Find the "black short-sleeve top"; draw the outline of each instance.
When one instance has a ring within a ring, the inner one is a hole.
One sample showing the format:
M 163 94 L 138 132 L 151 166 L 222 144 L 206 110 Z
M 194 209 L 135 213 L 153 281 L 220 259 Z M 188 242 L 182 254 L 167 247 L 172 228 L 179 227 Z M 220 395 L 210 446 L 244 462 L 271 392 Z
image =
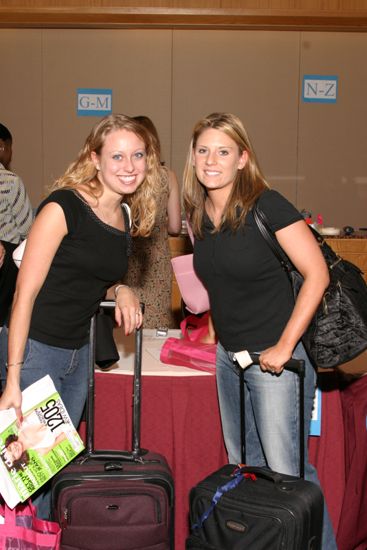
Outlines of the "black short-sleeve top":
M 130 248 L 130 234 L 112 227 L 101 221 L 80 194 L 70 189 L 60 189 L 51 193 L 39 206 L 38 212 L 47 204 L 51 202 L 59 204 L 63 210 L 68 230 L 55 255 L 44 283 L 35 301 L 30 326 L 29 337 L 46 344 L 69 349 L 78 349 L 88 342 L 90 321 L 100 301 L 104 299 L 107 289 L 121 279 L 127 270 L 128 255 Z M 125 215 L 125 228 L 129 226 Z
M 249 211 L 242 227 L 236 233 L 225 228 L 213 234 L 213 226 L 207 215 L 204 220 L 204 239 L 196 239 L 194 245 L 194 264 L 196 272 L 207 288 L 209 294 L 213 321 L 219 340 L 226 350 L 235 352 L 246 349 L 250 351 L 259 351 L 276 344 L 291 314 L 294 304 L 288 277 L 256 226 L 252 211 Z M 302 219 L 301 215 L 293 205 L 275 190 L 266 190 L 259 199 L 259 205 L 269 220 L 273 231 L 277 231 Z

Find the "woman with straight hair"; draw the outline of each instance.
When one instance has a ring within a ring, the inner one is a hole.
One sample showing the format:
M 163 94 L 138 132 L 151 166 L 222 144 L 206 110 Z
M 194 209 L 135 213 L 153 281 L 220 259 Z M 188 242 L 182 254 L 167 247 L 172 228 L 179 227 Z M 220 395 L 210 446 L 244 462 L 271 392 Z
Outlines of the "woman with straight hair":
M 275 471 L 291 475 L 299 475 L 299 387 L 297 375 L 282 367 L 292 357 L 305 360 L 306 367 L 305 388 L 305 478 L 319 484 L 315 468 L 308 462 L 307 443 L 315 390 L 316 374 L 301 342 L 301 338 L 316 310 L 329 283 L 328 269 L 314 237 L 297 209 L 277 191 L 271 190 L 261 171 L 248 135 L 241 120 L 231 113 L 213 113 L 198 122 L 194 128 L 185 167 L 183 186 L 183 202 L 195 237 L 194 248 L 194 268 L 209 292 L 212 319 L 218 339 L 216 374 L 222 424 L 229 463 L 241 463 L 241 452 L 239 378 L 233 359 L 235 353 L 245 350 L 260 353 L 260 365 L 252 365 L 244 370 L 246 425 L 246 461 L 249 465 L 267 467 Z M 281 246 L 305 279 L 295 303 L 287 275 L 257 227 L 252 210 L 256 202 L 265 214 Z M 325 508 L 323 530 L 323 550 L 336 550 L 335 539 L 328 514 Z

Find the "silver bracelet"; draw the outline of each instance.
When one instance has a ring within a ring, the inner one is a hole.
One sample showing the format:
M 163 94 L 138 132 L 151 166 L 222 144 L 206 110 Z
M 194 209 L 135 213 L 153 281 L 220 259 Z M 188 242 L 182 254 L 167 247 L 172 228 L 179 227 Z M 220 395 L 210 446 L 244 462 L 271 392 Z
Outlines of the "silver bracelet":
M 24 361 L 20 361 L 18 362 L 10 363 L 6 363 L 6 367 L 12 367 L 20 365 L 21 367 L 24 363 Z
M 122 284 L 120 284 L 115 287 L 114 292 L 115 298 L 117 298 L 118 292 L 120 288 L 124 287 L 129 288 L 128 285 Z

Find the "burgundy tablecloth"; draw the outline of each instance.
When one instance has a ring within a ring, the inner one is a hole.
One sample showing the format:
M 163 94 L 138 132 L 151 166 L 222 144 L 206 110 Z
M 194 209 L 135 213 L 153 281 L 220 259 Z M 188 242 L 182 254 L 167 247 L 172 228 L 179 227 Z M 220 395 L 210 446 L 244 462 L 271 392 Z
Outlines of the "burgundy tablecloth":
M 345 487 L 337 535 L 338 546 L 340 550 L 366 550 L 367 546 L 367 374 L 343 387 L 340 393 L 345 431 Z
M 321 486 L 322 486 L 329 513 L 334 529 L 335 534 L 337 533 L 339 524 L 345 484 L 344 432 L 344 428 L 338 378 L 336 373 L 328 373 L 319 376 L 319 385 L 322 390 L 322 416 L 321 437 L 309 437 L 309 456 L 310 462 L 316 466 Z M 339 550 L 346 550 L 340 547 Z

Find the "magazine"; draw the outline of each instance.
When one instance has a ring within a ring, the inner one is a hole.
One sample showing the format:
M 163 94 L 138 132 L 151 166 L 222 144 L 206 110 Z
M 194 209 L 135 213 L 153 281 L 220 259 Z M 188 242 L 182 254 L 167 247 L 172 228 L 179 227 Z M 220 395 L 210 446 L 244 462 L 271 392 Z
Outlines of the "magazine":
M 23 502 L 74 458 L 84 449 L 84 445 L 67 412 L 50 376 L 47 375 L 30 386 L 22 392 L 22 407 L 23 419 L 20 425 L 16 418 L 14 409 L 0 411 L 0 493 L 9 507 L 13 508 L 18 502 Z

